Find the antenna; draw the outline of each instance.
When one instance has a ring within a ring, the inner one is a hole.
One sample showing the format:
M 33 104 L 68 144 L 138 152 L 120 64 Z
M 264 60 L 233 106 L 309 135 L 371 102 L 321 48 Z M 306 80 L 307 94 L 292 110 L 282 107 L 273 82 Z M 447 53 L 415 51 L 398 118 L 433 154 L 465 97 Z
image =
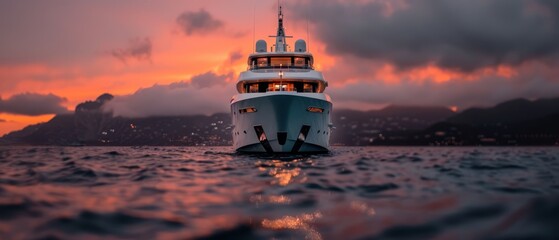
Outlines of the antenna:
M 306 22 L 307 38 L 307 51 L 310 52 L 311 52 L 310 49 L 310 41 L 309 24 L 309 11 L 310 5 L 307 5 L 306 14 Z
M 255 20 L 256 22 L 256 16 L 255 18 L 256 11 L 255 0 L 252 1 L 253 5 L 253 42 L 251 48 L 253 49 L 253 53 L 254 53 L 256 49 L 255 44 L 256 44 L 255 41 L 255 31 L 256 25 Z
M 282 6 L 280 5 L 280 1 L 278 0 L 278 25 L 277 34 L 274 36 L 268 36 L 276 38 L 275 51 L 276 52 L 283 52 L 288 51 L 288 46 L 286 42 L 286 38 L 292 38 L 292 36 L 286 36 L 285 34 L 285 30 L 283 24 L 284 16 L 282 10 Z

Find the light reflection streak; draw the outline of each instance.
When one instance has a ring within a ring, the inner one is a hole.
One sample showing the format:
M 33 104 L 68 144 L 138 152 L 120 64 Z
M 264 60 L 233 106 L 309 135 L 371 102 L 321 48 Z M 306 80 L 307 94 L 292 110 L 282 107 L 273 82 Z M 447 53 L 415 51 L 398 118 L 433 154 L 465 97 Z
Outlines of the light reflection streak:
M 263 172 L 268 170 L 269 175 L 276 179 L 271 184 L 276 184 L 282 186 L 286 186 L 290 184 L 295 178 L 301 174 L 301 168 L 297 167 L 292 167 L 292 164 L 298 164 L 300 159 L 295 159 L 291 161 L 273 160 L 269 162 L 259 163 L 266 165 L 258 167 L 259 170 Z M 271 169 L 269 170 L 265 167 L 270 167 Z M 307 179 L 304 177 L 303 181 Z
M 257 195 L 250 197 L 250 201 L 254 203 L 265 203 L 284 204 L 289 204 L 291 203 L 291 199 L 288 197 L 284 195 L 270 196 Z
M 374 208 L 372 207 L 370 207 L 366 204 L 358 201 L 352 201 L 350 205 L 351 209 L 364 213 L 364 214 L 372 216 L 376 214 L 376 212 Z
M 271 170 L 270 170 L 269 174 L 275 178 L 277 179 L 271 183 L 276 184 L 277 184 L 281 186 L 286 186 L 296 177 L 300 174 L 300 168 L 291 169 L 287 169 L 275 168 Z
M 306 235 L 305 239 L 310 239 L 317 240 L 322 239 L 321 235 L 316 229 L 312 228 L 309 224 L 317 219 L 322 217 L 322 214 L 318 212 L 310 214 L 305 214 L 298 216 L 285 216 L 281 218 L 273 220 L 267 219 L 262 220 L 262 227 L 273 230 L 280 230 L 285 229 L 298 230 L 305 231 Z

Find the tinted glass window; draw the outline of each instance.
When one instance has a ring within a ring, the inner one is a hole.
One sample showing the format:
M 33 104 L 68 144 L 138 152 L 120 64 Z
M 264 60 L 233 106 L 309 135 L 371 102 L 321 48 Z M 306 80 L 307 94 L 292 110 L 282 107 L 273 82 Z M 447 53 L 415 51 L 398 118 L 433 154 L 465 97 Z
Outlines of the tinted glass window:
M 257 61 L 257 67 L 267 67 L 268 65 L 268 59 L 266 58 L 259 58 L 255 61 Z
M 289 57 L 273 57 L 275 58 L 271 58 L 271 66 L 276 67 L 281 67 L 279 66 L 287 67 L 291 65 L 291 58 Z
M 306 65 L 306 63 L 305 58 L 299 57 L 295 57 L 294 60 L 294 66 L 299 67 L 305 67 Z

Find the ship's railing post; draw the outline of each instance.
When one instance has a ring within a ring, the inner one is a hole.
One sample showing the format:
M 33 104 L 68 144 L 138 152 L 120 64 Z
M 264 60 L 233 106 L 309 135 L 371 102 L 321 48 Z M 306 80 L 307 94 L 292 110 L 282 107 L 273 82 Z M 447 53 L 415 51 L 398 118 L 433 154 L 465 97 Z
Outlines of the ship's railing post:
M 280 84 L 279 88 L 280 87 L 279 91 L 283 91 L 283 76 L 284 74 L 282 70 L 282 64 L 280 64 L 280 69 L 279 74 L 280 80 Z

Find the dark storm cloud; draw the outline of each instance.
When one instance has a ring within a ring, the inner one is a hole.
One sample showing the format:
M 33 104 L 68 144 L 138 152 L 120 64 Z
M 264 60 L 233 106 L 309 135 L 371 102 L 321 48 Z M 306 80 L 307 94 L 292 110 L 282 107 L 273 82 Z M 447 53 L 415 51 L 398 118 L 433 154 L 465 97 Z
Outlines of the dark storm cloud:
M 489 106 L 512 99 L 521 97 L 530 99 L 549 98 L 556 97 L 559 92 L 559 82 L 555 81 L 549 81 L 541 77 L 533 75 L 523 75 L 511 79 L 493 76 L 473 81 L 467 81 L 453 80 L 442 83 L 438 83 L 430 81 L 421 82 L 408 80 L 404 80 L 398 84 L 392 84 L 381 81 L 367 82 L 360 82 L 351 84 L 347 84 L 342 87 L 329 89 L 332 98 L 338 105 L 351 108 L 352 103 L 375 104 L 396 104 L 407 105 L 411 104 L 429 106 L 434 105 L 457 106 L 462 109 L 474 106 Z
M 173 89 L 180 88 L 191 87 L 196 89 L 200 89 L 223 85 L 226 83 L 228 79 L 232 79 L 233 73 L 231 72 L 227 74 L 223 75 L 219 75 L 212 71 L 208 71 L 208 72 L 201 74 L 193 76 L 189 81 L 182 81 L 169 84 L 168 87 Z
M 130 95 L 122 96 L 117 96 L 105 105 L 104 109 L 116 116 L 133 117 L 164 116 L 194 115 L 199 114 L 210 114 L 227 111 L 227 109 L 230 98 L 234 93 L 234 88 L 224 84 L 232 74 L 219 75 L 212 72 L 208 72 L 193 77 L 190 82 L 179 82 L 166 85 L 155 85 L 149 88 L 141 89 Z
M 308 16 L 320 39 L 327 44 L 327 52 L 338 55 L 353 55 L 361 58 L 388 61 L 403 69 L 433 64 L 444 68 L 458 70 L 467 72 L 486 67 L 496 66 L 501 64 L 516 65 L 532 60 L 551 61 L 559 61 L 559 0 L 470 0 L 466 1 L 446 0 L 359 1 L 310 0 L 291 5 L 299 20 L 305 20 Z
M 187 11 L 178 16 L 176 20 L 177 23 L 185 34 L 189 36 L 195 34 L 203 34 L 211 32 L 220 28 L 225 24 L 221 21 L 213 18 L 210 13 L 203 9 L 201 9 L 197 12 Z
M 111 51 L 111 55 L 121 61 L 126 63 L 128 59 L 135 59 L 139 61 L 146 60 L 151 61 L 152 48 L 152 44 L 150 38 L 135 38 L 130 41 L 128 46 L 125 48 L 116 49 Z
M 33 93 L 24 93 L 16 95 L 4 100 L 0 98 L 0 113 L 6 113 L 33 116 L 48 114 L 63 114 L 70 112 L 61 104 L 67 101 L 66 99 L 52 94 L 45 95 Z
M 218 75 L 213 72 L 208 72 L 203 74 L 202 74 L 192 77 L 191 82 L 192 85 L 199 89 L 204 88 L 213 87 L 213 86 L 225 84 L 227 79 L 232 77 L 232 73 L 231 73 L 227 75 Z

